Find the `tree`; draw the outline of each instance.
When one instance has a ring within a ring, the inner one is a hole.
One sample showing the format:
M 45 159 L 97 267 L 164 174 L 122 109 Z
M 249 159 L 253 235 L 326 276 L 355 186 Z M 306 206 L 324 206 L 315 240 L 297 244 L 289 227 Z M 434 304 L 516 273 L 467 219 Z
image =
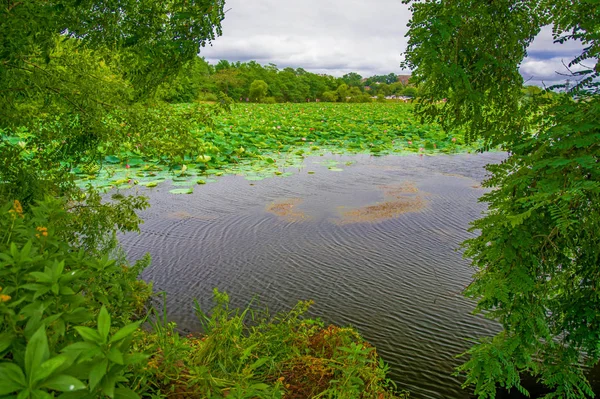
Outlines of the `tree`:
M 338 96 L 336 92 L 334 91 L 326 91 L 322 93 L 321 99 L 325 102 L 336 102 L 338 98 Z
M 384 83 L 391 84 L 397 82 L 397 76 L 395 73 L 391 73 L 387 75 L 386 75 Z
M 157 89 L 165 81 L 176 78 L 184 64 L 195 70 L 193 62 L 202 46 L 219 34 L 224 2 L 220 0 L 202 0 L 158 2 L 144 0 L 94 1 L 7 0 L 0 6 L 0 230 L 3 236 L 0 245 L 0 284 L 2 288 L 0 318 L 0 396 L 49 398 L 65 390 L 77 397 L 140 397 L 128 385 L 134 386 L 128 358 L 136 363 L 146 356 L 131 351 L 131 336 L 141 322 L 129 324 L 137 301 L 144 302 L 152 289 L 135 280 L 150 257 L 131 266 L 117 251 L 116 231 L 137 231 L 140 220 L 136 212 L 149 206 L 143 196 L 103 195 L 91 187 L 81 191 L 74 183 L 71 170 L 75 165 L 97 174 L 103 155 L 120 152 L 139 155 L 142 143 L 157 152 L 143 155 L 180 159 L 200 146 L 190 132 L 200 122 L 208 119 L 202 110 L 180 111 L 154 102 Z M 24 289 L 36 273 L 53 286 L 34 285 Z M 86 357 L 69 351 L 78 346 L 88 348 Z M 24 255 L 15 262 L 14 254 Z
M 250 86 L 249 91 L 249 96 L 252 102 L 260 102 L 267 96 L 268 86 L 266 82 L 262 80 L 254 80 Z
M 362 87 L 362 76 L 357 73 L 353 72 L 350 72 L 350 73 L 343 75 L 342 79 L 348 86 L 361 87 Z
M 207 62 L 202 57 L 196 57 L 185 64 L 177 75 L 169 81 L 160 85 L 157 91 L 157 97 L 162 100 L 173 103 L 190 103 L 196 100 L 200 97 L 202 92 L 208 92 L 214 90 L 215 86 L 214 80 L 210 77 L 210 68 Z
M 416 88 L 411 86 L 406 86 L 402 91 L 402 95 L 409 97 L 417 97 L 418 92 Z
M 349 95 L 349 89 L 347 84 L 343 83 L 344 84 L 339 85 L 336 91 L 338 96 L 338 100 L 341 102 L 346 102 L 347 98 Z
M 521 383 L 521 373 L 529 373 L 555 391 L 546 397 L 582 398 L 593 395 L 581 364 L 594 365 L 600 360 L 600 261 L 600 165 L 600 144 L 599 48 L 600 8 L 596 2 L 581 0 L 566 2 L 551 0 L 500 0 L 483 2 L 463 1 L 411 1 L 412 15 L 405 66 L 413 70 L 413 78 L 420 88 L 420 98 L 416 111 L 423 119 L 440 122 L 449 130 L 463 129 L 467 140 L 481 139 L 489 146 L 500 145 L 510 153 L 508 159 L 499 165 L 487 166 L 493 176 L 484 184 L 492 190 L 482 198 L 490 204 L 486 216 L 472 224 L 481 235 L 465 242 L 466 256 L 470 257 L 476 272 L 473 283 L 466 288 L 466 295 L 477 300 L 476 310 L 501 323 L 504 330 L 492 338 L 483 339 L 468 351 L 468 359 L 459 369 L 480 398 L 494 397 L 497 385 L 526 392 Z M 553 25 L 554 40 L 560 43 L 578 39 L 585 45 L 582 53 L 569 62 L 568 67 L 581 63 L 583 69 L 570 77 L 578 83 L 572 87 L 555 87 L 563 94 L 553 96 L 532 94 L 528 101 L 523 101 L 523 81 L 518 68 L 534 38 L 544 25 Z
M 142 103 L 150 100 L 155 89 L 162 83 L 175 77 L 183 65 L 196 58 L 200 48 L 220 33 L 220 23 L 223 18 L 223 0 L 162 2 L 125 0 L 117 2 L 99 0 L 77 2 L 36 0 L 24 2 L 10 0 L 0 8 L 0 128 L 6 136 L 20 128 L 31 134 L 25 148 L 16 148 L 4 139 L 0 140 L 0 199 L 17 198 L 27 205 L 47 194 L 62 195 L 71 187 L 69 173 L 72 164 L 97 162 L 101 142 L 105 148 L 124 145 L 135 137 L 122 131 L 130 129 L 140 138 L 159 126 L 149 126 L 147 110 Z M 176 133 L 186 136 L 183 130 Z

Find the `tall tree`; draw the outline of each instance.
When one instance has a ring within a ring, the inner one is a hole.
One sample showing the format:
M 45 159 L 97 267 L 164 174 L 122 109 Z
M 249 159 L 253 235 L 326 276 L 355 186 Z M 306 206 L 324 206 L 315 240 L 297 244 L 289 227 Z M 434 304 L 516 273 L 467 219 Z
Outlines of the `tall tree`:
M 342 79 L 348 86 L 361 87 L 362 87 L 362 76 L 359 74 L 354 72 L 350 72 L 350 73 L 343 75 Z
M 146 0 L 85 0 L 81 1 L 59 0 L 40 0 L 24 1 L 8 0 L 0 6 L 0 148 L 0 202 L 6 199 L 19 199 L 26 205 L 47 195 L 78 195 L 69 173 L 74 164 L 96 162 L 104 151 L 150 141 L 160 127 L 165 134 L 179 137 L 168 152 L 182 154 L 192 141 L 185 124 L 173 123 L 168 132 L 163 126 L 169 118 L 158 118 L 156 112 L 149 112 L 143 103 L 151 100 L 156 87 L 177 75 L 182 66 L 196 58 L 201 48 L 221 32 L 224 0 L 196 0 L 157 2 Z M 27 139 L 16 145 L 5 138 L 18 131 L 28 133 Z
M 249 96 L 252 102 L 259 102 L 263 101 L 267 94 L 268 86 L 266 82 L 262 80 L 254 80 L 250 86 L 249 91 Z
M 471 258 L 476 271 L 474 281 L 466 290 L 466 295 L 477 300 L 476 310 L 501 323 L 504 330 L 492 338 L 484 339 L 468 351 L 468 360 L 459 368 L 480 398 L 494 397 L 497 385 L 525 391 L 520 378 L 521 373 L 530 373 L 554 391 L 546 397 L 579 398 L 593 395 L 581 365 L 597 365 L 600 356 L 600 234 L 600 97 L 598 92 L 600 37 L 600 4 L 590 0 L 559 1 L 555 0 L 439 1 L 411 0 L 412 15 L 405 67 L 411 68 L 422 95 L 416 111 L 423 119 L 439 121 L 448 129 L 463 129 L 468 140 L 480 138 L 490 145 L 500 145 L 509 152 L 508 159 L 499 165 L 488 166 L 492 176 L 485 184 L 492 190 L 482 198 L 490 204 L 487 215 L 472 225 L 481 235 L 465 242 L 466 254 Z M 585 47 L 567 66 L 581 65 L 582 69 L 571 76 L 577 83 L 558 96 L 533 95 L 523 98 L 523 80 L 518 70 L 530 44 L 544 25 L 553 25 L 554 40 L 559 43 L 578 39 Z

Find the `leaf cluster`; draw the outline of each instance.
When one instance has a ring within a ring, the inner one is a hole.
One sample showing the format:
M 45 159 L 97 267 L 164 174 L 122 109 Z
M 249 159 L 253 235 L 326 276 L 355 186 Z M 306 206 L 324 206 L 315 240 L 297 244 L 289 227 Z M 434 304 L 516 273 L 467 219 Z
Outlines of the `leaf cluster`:
M 95 255 L 95 251 L 87 251 L 73 235 L 78 230 L 70 226 L 69 219 L 73 218 L 60 200 L 49 199 L 24 211 L 18 201 L 2 207 L 0 221 L 2 234 L 0 238 L 0 376 L 0 397 L 51 398 L 57 392 L 70 393 L 66 397 L 87 397 L 102 393 L 110 397 L 136 397 L 127 386 L 126 370 L 127 366 L 145 359 L 144 355 L 134 354 L 130 351 L 131 334 L 138 328 L 139 322 L 129 323 L 138 310 L 133 307 L 139 295 L 136 277 L 148 263 L 148 258 L 131 267 L 120 264 L 106 256 Z
M 422 86 L 422 100 L 417 112 L 427 120 L 439 120 L 448 128 L 465 127 L 467 138 L 480 137 L 491 143 L 500 144 L 510 153 L 502 164 L 487 166 L 492 175 L 484 184 L 492 190 L 481 198 L 490 205 L 487 214 L 472 225 L 480 235 L 464 243 L 465 255 L 471 259 L 475 270 L 474 280 L 464 293 L 477 301 L 476 311 L 502 323 L 503 331 L 492 338 L 483 340 L 468 351 L 468 359 L 458 370 L 480 398 L 495 397 L 497 385 L 527 393 L 521 382 L 521 373 L 530 373 L 553 391 L 547 397 L 582 398 L 594 395 L 586 378 L 584 365 L 592 366 L 600 361 L 600 313 L 599 225 L 600 221 L 600 147 L 600 100 L 597 89 L 599 8 L 597 2 L 583 0 L 566 3 L 552 0 L 513 0 L 488 2 L 456 1 L 425 1 L 412 1 L 413 17 L 406 65 L 415 68 L 415 76 Z M 552 23 L 554 38 L 558 43 L 579 39 L 584 45 L 583 52 L 568 64 L 596 62 L 571 76 L 578 82 L 572 87 L 557 86 L 567 91 L 555 96 L 529 90 L 524 98 L 521 92 L 523 83 L 517 69 L 527 53 L 527 47 L 542 27 Z

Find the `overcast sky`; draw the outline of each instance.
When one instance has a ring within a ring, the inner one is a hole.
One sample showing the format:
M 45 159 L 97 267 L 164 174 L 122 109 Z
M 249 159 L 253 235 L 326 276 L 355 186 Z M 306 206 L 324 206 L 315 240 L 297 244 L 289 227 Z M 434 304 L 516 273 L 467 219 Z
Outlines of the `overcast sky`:
M 357 72 L 364 77 L 391 73 L 402 74 L 411 72 L 401 70 L 400 64 L 407 40 L 405 36 L 410 15 L 409 7 L 398 0 L 226 0 L 226 14 L 223 24 L 223 36 L 216 39 L 211 47 L 204 48 L 201 53 L 210 63 L 215 64 L 221 59 L 244 62 L 254 60 L 261 64 L 273 63 L 280 67 L 301 67 L 311 72 L 340 76 L 349 72 Z M 552 44 L 551 29 L 547 26 L 529 48 L 529 57 L 522 63 L 521 72 L 529 84 L 551 84 L 566 79 L 555 72 L 567 72 L 562 62 L 566 64 L 582 49 L 579 43 Z

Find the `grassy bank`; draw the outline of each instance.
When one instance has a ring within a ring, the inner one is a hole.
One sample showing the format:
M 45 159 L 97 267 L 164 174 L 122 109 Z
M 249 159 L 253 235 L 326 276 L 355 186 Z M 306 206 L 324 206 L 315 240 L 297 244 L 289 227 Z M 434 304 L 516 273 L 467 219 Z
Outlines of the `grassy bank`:
M 174 324 L 165 321 L 154 322 L 152 332 L 139 332 L 136 343 L 140 351 L 153 354 L 148 361 L 135 370 L 136 388 L 154 397 L 195 398 L 201 397 L 258 398 L 406 398 L 406 393 L 395 393 L 393 383 L 386 378 L 387 367 L 378 356 L 375 349 L 361 338 L 355 329 L 326 326 L 320 321 L 303 317 L 311 302 L 300 302 L 291 311 L 271 316 L 266 312 L 248 308 L 244 310 L 228 308 L 228 295 L 214 290 L 215 307 L 207 314 L 197 308 L 197 313 L 204 326 L 204 334 L 182 337 L 174 331 Z

